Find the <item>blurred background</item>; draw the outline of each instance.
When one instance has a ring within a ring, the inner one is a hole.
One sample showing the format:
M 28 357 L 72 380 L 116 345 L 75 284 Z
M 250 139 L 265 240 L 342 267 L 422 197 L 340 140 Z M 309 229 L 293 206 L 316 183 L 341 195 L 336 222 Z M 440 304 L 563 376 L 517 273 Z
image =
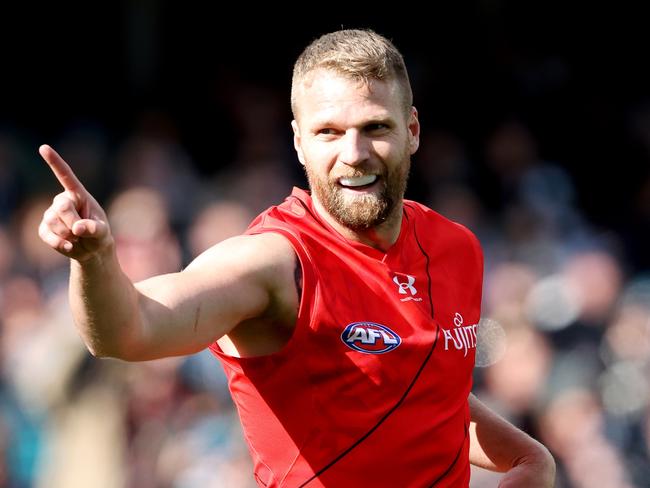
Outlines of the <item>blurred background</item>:
M 543 3 L 485 0 L 417 10 L 333 13 L 329 5 L 304 5 L 284 10 L 276 5 L 223 7 L 144 0 L 74 6 L 24 4 L 2 8 L 0 23 L 0 487 L 255 487 L 249 458 L 219 363 L 209 354 L 137 364 L 91 358 L 73 328 L 67 301 L 68 262 L 39 242 L 36 225 L 59 188 L 36 151 L 41 143 L 53 144 L 107 210 L 125 272 L 135 280 L 179 269 L 212 244 L 243 231 L 252 217 L 305 182 L 291 146 L 289 95 L 292 64 L 305 45 L 322 33 L 340 28 L 370 27 L 392 39 L 406 57 L 422 126 L 421 148 L 415 157 L 408 195 L 471 228 L 483 243 L 486 261 L 483 324 L 474 391 L 500 413 L 547 444 L 558 461 L 558 487 L 649 487 L 650 483 L 650 78 L 646 68 L 650 38 L 642 13 L 617 7 L 583 9 Z M 476 470 L 471 487 L 495 487 L 499 476 Z

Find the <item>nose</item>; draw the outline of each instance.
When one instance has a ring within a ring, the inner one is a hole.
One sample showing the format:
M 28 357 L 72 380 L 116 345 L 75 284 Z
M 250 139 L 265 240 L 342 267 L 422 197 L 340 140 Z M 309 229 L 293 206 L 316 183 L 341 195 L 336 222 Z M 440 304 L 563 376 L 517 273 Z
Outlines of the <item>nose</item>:
M 370 152 L 369 142 L 359 130 L 348 130 L 345 135 L 340 140 L 341 147 L 339 153 L 339 161 L 346 165 L 353 166 L 359 165 L 369 158 Z

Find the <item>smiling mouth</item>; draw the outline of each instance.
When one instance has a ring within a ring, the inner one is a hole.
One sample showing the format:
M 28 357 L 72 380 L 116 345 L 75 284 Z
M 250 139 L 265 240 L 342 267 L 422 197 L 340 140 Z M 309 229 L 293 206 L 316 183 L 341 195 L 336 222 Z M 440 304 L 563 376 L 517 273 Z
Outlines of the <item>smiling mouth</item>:
M 354 190 L 358 190 L 367 188 L 371 186 L 378 181 L 379 178 L 378 175 L 373 174 L 371 175 L 365 175 L 357 177 L 342 177 L 338 179 L 339 186 L 346 188 Z

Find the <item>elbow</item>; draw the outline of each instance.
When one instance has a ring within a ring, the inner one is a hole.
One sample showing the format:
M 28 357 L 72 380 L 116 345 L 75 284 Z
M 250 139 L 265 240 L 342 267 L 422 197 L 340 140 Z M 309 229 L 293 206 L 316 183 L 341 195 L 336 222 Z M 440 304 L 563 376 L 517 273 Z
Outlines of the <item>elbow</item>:
M 107 347 L 104 345 L 95 344 L 90 342 L 86 342 L 86 347 L 90 354 L 94 357 L 99 359 L 112 358 L 119 359 L 123 359 L 121 353 L 113 348 Z
M 85 344 L 88 351 L 93 357 L 98 358 L 98 359 L 111 357 L 105 350 L 87 342 Z
M 555 462 L 554 458 L 548 448 L 541 443 L 535 439 L 535 449 L 528 455 L 530 462 L 546 467 L 555 471 Z
M 540 444 L 540 453 L 538 454 L 539 460 L 538 462 L 540 463 L 548 477 L 555 480 L 556 470 L 556 465 L 555 460 L 551 452 L 544 445 Z
M 139 324 L 132 321 L 126 322 L 116 322 L 104 324 L 98 324 L 86 322 L 76 323 L 80 335 L 87 349 L 92 356 L 96 358 L 112 358 L 130 362 L 144 360 L 141 356 L 144 351 L 143 343 L 141 335 L 136 332 L 141 330 Z
M 542 444 L 535 440 L 535 447 L 522 456 L 514 462 L 512 468 L 515 468 L 520 465 L 525 466 L 535 472 L 537 479 L 546 483 L 542 486 L 554 486 L 554 482 L 556 474 L 556 465 L 554 457 L 548 449 Z
M 93 357 L 100 359 L 111 358 L 131 362 L 141 361 L 144 359 L 138 352 L 137 348 L 130 344 L 108 344 L 96 341 L 85 341 L 86 348 Z

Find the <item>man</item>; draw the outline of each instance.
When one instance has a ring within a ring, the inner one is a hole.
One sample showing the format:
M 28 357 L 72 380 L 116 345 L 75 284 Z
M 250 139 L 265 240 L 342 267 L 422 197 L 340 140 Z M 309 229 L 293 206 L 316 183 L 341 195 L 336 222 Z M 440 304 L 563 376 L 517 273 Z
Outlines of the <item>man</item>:
M 43 145 L 39 150 L 64 188 L 45 213 L 38 233 L 46 243 L 71 259 L 70 298 L 77 327 L 92 354 L 136 361 L 194 353 L 208 346 L 223 363 L 255 465 L 255 476 L 260 486 L 389 486 L 467 487 L 469 483 L 469 463 L 505 473 L 500 486 L 552 487 L 555 467 L 547 449 L 484 407 L 470 392 L 481 297 L 482 259 L 478 242 L 469 231 L 417 203 L 403 200 L 411 156 L 418 148 L 420 126 L 402 56 L 390 42 L 371 31 L 345 30 L 325 35 L 308 46 L 295 64 L 292 90 L 294 145 L 309 179 L 312 194 L 296 189 L 283 204 L 268 210 L 255 219 L 245 234 L 222 242 L 196 258 L 185 270 L 132 284 L 120 269 L 106 215 L 53 149 Z

